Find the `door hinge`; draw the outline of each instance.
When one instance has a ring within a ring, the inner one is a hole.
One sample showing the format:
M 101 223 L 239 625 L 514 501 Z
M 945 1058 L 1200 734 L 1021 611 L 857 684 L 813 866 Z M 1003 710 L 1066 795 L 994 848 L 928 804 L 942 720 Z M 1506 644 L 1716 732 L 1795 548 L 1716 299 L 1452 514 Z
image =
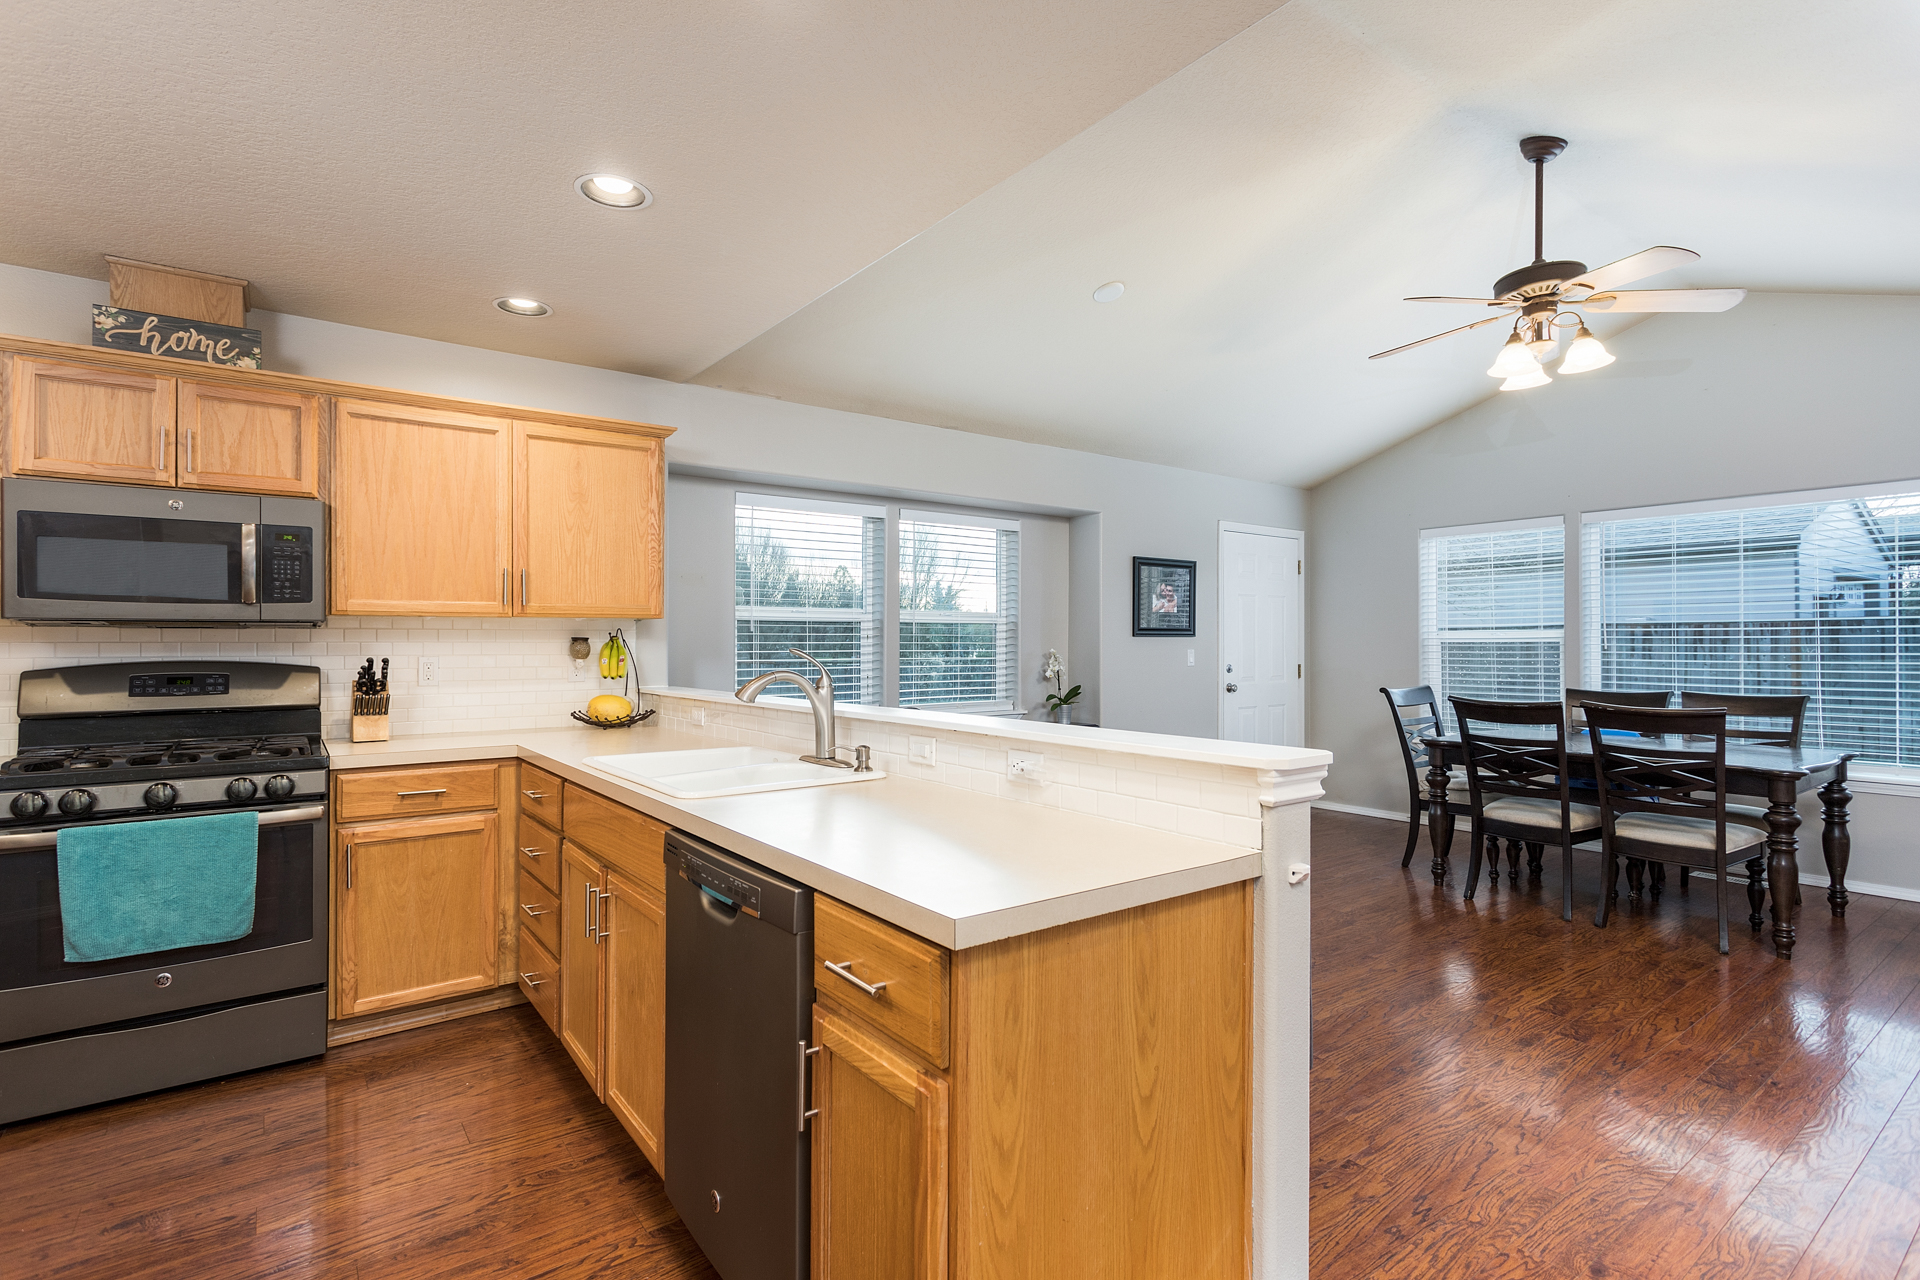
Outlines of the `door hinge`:
M 1296 574 L 1303 574 L 1303 567 L 1302 569 L 1303 562 L 1297 559 L 1296 564 Z

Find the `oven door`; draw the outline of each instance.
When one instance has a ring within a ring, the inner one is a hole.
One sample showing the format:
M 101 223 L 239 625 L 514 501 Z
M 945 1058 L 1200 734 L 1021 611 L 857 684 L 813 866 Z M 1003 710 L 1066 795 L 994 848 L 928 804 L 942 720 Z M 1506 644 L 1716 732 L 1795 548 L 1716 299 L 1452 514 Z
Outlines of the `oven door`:
M 54 481 L 11 479 L 5 481 L 5 617 L 26 620 L 106 622 L 245 622 L 260 620 L 258 554 L 261 501 L 258 496 Z
M 327 976 L 327 911 L 326 805 L 315 804 L 261 810 L 254 928 L 246 937 L 223 943 L 79 964 L 64 959 L 54 830 L 0 835 L 0 1042 L 13 1043 L 84 1028 L 325 984 Z

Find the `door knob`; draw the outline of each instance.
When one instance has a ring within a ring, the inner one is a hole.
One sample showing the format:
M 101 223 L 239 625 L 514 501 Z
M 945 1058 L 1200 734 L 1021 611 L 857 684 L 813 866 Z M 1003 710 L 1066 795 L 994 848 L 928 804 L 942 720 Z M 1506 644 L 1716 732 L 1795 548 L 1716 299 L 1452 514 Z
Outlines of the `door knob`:
M 1225 692 L 1232 693 L 1238 692 L 1238 686 L 1234 683 L 1227 683 L 1225 686 Z

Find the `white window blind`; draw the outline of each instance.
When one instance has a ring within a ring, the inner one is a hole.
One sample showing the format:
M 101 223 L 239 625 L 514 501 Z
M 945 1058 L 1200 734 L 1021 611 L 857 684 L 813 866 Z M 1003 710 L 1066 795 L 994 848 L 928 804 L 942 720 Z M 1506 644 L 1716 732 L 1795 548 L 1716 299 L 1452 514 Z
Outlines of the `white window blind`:
M 1446 725 L 1453 727 L 1449 696 L 1521 701 L 1559 701 L 1563 696 L 1562 665 L 1565 535 L 1560 521 L 1423 533 L 1420 544 L 1421 681 L 1435 689 Z
M 1595 688 L 1810 695 L 1804 739 L 1807 744 L 1860 752 L 1865 761 L 1920 765 L 1920 492 L 1593 521 L 1583 529 L 1584 683 Z
M 807 668 L 787 651 L 793 646 L 809 652 L 832 672 L 838 701 L 875 704 L 882 702 L 882 606 L 884 586 L 884 508 L 740 494 L 736 498 L 736 676 L 740 684 L 769 670 Z M 775 685 L 765 696 L 801 696 L 791 686 Z
M 980 710 L 1016 708 L 1018 689 L 1017 625 L 1019 538 L 1017 523 L 903 511 L 899 527 L 899 703 L 903 706 L 963 706 Z

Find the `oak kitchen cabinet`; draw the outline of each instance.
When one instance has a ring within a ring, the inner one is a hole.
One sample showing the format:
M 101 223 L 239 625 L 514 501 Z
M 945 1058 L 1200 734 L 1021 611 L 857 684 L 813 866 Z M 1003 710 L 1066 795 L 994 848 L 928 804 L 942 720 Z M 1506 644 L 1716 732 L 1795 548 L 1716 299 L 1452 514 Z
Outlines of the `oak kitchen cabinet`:
M 514 425 L 514 559 L 519 580 L 514 612 L 523 615 L 573 617 L 657 617 L 663 612 L 664 502 L 664 446 L 659 437 L 516 421 Z
M 319 493 L 321 399 L 317 395 L 237 385 L 169 374 L 15 355 L 9 368 L 10 472 L 20 475 L 314 497 Z
M 499 983 L 498 826 L 497 764 L 490 763 L 344 772 L 334 774 L 334 1016 L 350 1018 L 486 990 Z

